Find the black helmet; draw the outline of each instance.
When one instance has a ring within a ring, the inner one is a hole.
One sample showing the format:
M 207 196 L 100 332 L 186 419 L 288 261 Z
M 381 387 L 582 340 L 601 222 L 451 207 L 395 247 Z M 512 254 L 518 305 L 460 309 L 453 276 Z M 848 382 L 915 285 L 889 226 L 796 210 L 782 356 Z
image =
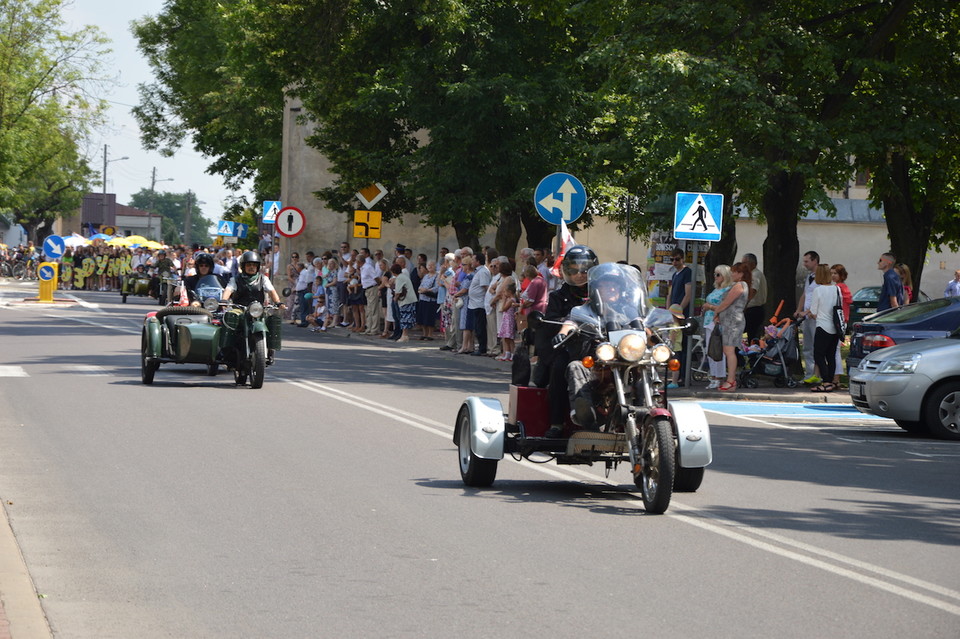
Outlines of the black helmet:
M 568 250 L 564 256 L 562 261 L 561 268 L 562 275 L 565 281 L 571 286 L 578 286 L 572 281 L 571 277 L 578 273 L 585 273 L 591 268 L 598 265 L 598 258 L 592 249 L 584 245 L 575 245 Z
M 213 269 L 214 263 L 213 257 L 209 254 L 205 253 L 200 253 L 202 254 L 197 255 L 194 261 L 196 269 L 203 265 L 205 265 L 212 269 Z
M 243 272 L 245 264 L 250 263 L 256 263 L 258 272 L 259 272 L 261 261 L 259 256 L 257 252 L 251 250 L 243 253 L 239 261 L 239 267 L 241 272 Z

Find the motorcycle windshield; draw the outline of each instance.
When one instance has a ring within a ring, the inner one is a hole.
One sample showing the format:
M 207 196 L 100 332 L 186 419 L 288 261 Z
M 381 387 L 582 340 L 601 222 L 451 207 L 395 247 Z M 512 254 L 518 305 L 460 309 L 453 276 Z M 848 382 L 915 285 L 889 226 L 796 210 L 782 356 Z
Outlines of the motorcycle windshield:
M 632 266 L 614 263 L 604 263 L 592 268 L 588 272 L 588 290 L 591 310 L 600 318 L 602 326 L 608 331 L 629 328 L 640 328 L 643 320 L 650 310 L 646 294 L 646 289 L 640 273 Z
M 210 274 L 204 276 L 197 282 L 196 289 L 198 297 L 201 301 L 210 298 L 221 299 L 223 290 L 220 281 L 215 275 Z

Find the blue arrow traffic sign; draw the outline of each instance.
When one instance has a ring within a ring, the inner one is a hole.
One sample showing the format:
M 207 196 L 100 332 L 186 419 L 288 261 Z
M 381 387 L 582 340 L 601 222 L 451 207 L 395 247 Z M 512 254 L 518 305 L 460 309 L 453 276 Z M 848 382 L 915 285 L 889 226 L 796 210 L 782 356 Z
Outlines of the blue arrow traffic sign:
M 52 235 L 46 238 L 43 244 L 43 251 L 47 258 L 52 260 L 61 258 L 65 251 L 65 242 L 60 236 Z
M 548 223 L 559 225 L 561 221 L 568 223 L 576 221 L 584 212 L 586 205 L 586 192 L 582 183 L 575 177 L 569 174 L 558 172 L 544 177 L 536 188 L 534 196 L 534 204 L 539 215 Z
M 42 265 L 38 270 L 38 276 L 39 280 L 44 281 L 48 281 L 53 280 L 55 275 L 55 271 L 53 267 L 49 265 Z
M 674 233 L 674 239 L 708 241 L 719 241 L 721 237 L 723 202 L 723 195 L 719 194 L 684 192 L 677 192 L 676 197 Z
M 246 238 L 248 233 L 249 225 L 241 223 L 235 223 L 235 236 L 241 239 Z

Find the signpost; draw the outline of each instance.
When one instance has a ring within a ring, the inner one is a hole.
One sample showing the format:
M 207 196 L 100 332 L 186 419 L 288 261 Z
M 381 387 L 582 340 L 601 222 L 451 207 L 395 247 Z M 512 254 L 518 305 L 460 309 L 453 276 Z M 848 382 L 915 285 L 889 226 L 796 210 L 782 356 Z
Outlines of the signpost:
M 54 303 L 53 295 L 58 283 L 58 270 L 59 264 L 52 262 L 44 262 L 39 264 L 37 272 L 39 283 L 38 301 L 42 303 Z
M 282 208 L 282 201 L 263 201 L 263 209 L 262 222 L 265 224 L 274 224 L 277 216 Z
M 361 203 L 368 209 L 372 208 L 373 206 L 389 193 L 388 190 L 379 183 L 374 183 L 357 192 L 356 196 Z
M 561 221 L 570 224 L 580 218 L 586 207 L 586 191 L 580 180 L 569 174 L 558 172 L 544 177 L 535 189 L 534 202 L 538 214 L 547 222 L 558 226 Z
M 688 318 L 694 316 L 697 281 L 696 271 L 699 263 L 698 250 L 700 241 L 712 242 L 719 241 L 721 237 L 723 204 L 723 194 L 687 192 L 677 192 L 675 209 L 674 232 L 674 239 L 694 240 L 692 263 L 693 274 L 691 278 L 692 292 L 689 308 L 685 312 Z M 685 339 L 685 385 L 690 388 L 692 352 L 688 346 L 689 342 Z
M 302 233 L 306 225 L 306 221 L 304 213 L 299 208 L 292 207 L 286 207 L 279 211 L 276 220 L 276 232 L 282 236 L 290 238 L 295 237 Z
M 354 216 L 353 238 L 379 239 L 381 236 L 382 212 L 378 211 L 370 211 L 356 210 Z
M 43 251 L 46 257 L 51 260 L 55 260 L 59 259 L 63 256 L 66 247 L 65 242 L 59 235 L 50 235 L 44 240 L 43 247 Z

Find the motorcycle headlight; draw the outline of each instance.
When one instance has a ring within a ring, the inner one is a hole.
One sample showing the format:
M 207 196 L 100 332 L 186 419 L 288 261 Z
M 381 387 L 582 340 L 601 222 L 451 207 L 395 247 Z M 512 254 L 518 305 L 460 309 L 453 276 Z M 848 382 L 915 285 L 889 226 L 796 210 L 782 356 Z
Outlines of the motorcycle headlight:
M 671 349 L 665 344 L 657 344 L 652 350 L 652 359 L 659 364 L 663 364 L 667 362 L 672 355 Z
M 207 310 L 211 312 L 216 312 L 219 308 L 219 300 L 210 296 L 209 298 L 205 299 L 203 303 L 203 307 Z
M 621 357 L 626 360 L 632 362 L 640 360 L 643 356 L 646 350 L 646 338 L 644 334 L 640 333 L 630 333 L 620 340 L 617 349 Z
M 233 308 L 228 310 L 223 317 L 223 321 L 224 325 L 231 330 L 236 330 L 240 325 L 243 313 L 238 309 Z
M 881 364 L 877 372 L 883 374 L 905 374 L 914 373 L 917 366 L 921 358 L 921 354 L 915 353 L 914 355 L 893 358 L 885 361 Z
M 248 307 L 248 312 L 254 319 L 258 319 L 263 316 L 264 310 L 264 306 L 260 303 L 255 301 L 251 303 Z
M 616 355 L 616 349 L 611 343 L 602 343 L 596 347 L 596 358 L 600 361 L 611 361 L 615 359 Z

